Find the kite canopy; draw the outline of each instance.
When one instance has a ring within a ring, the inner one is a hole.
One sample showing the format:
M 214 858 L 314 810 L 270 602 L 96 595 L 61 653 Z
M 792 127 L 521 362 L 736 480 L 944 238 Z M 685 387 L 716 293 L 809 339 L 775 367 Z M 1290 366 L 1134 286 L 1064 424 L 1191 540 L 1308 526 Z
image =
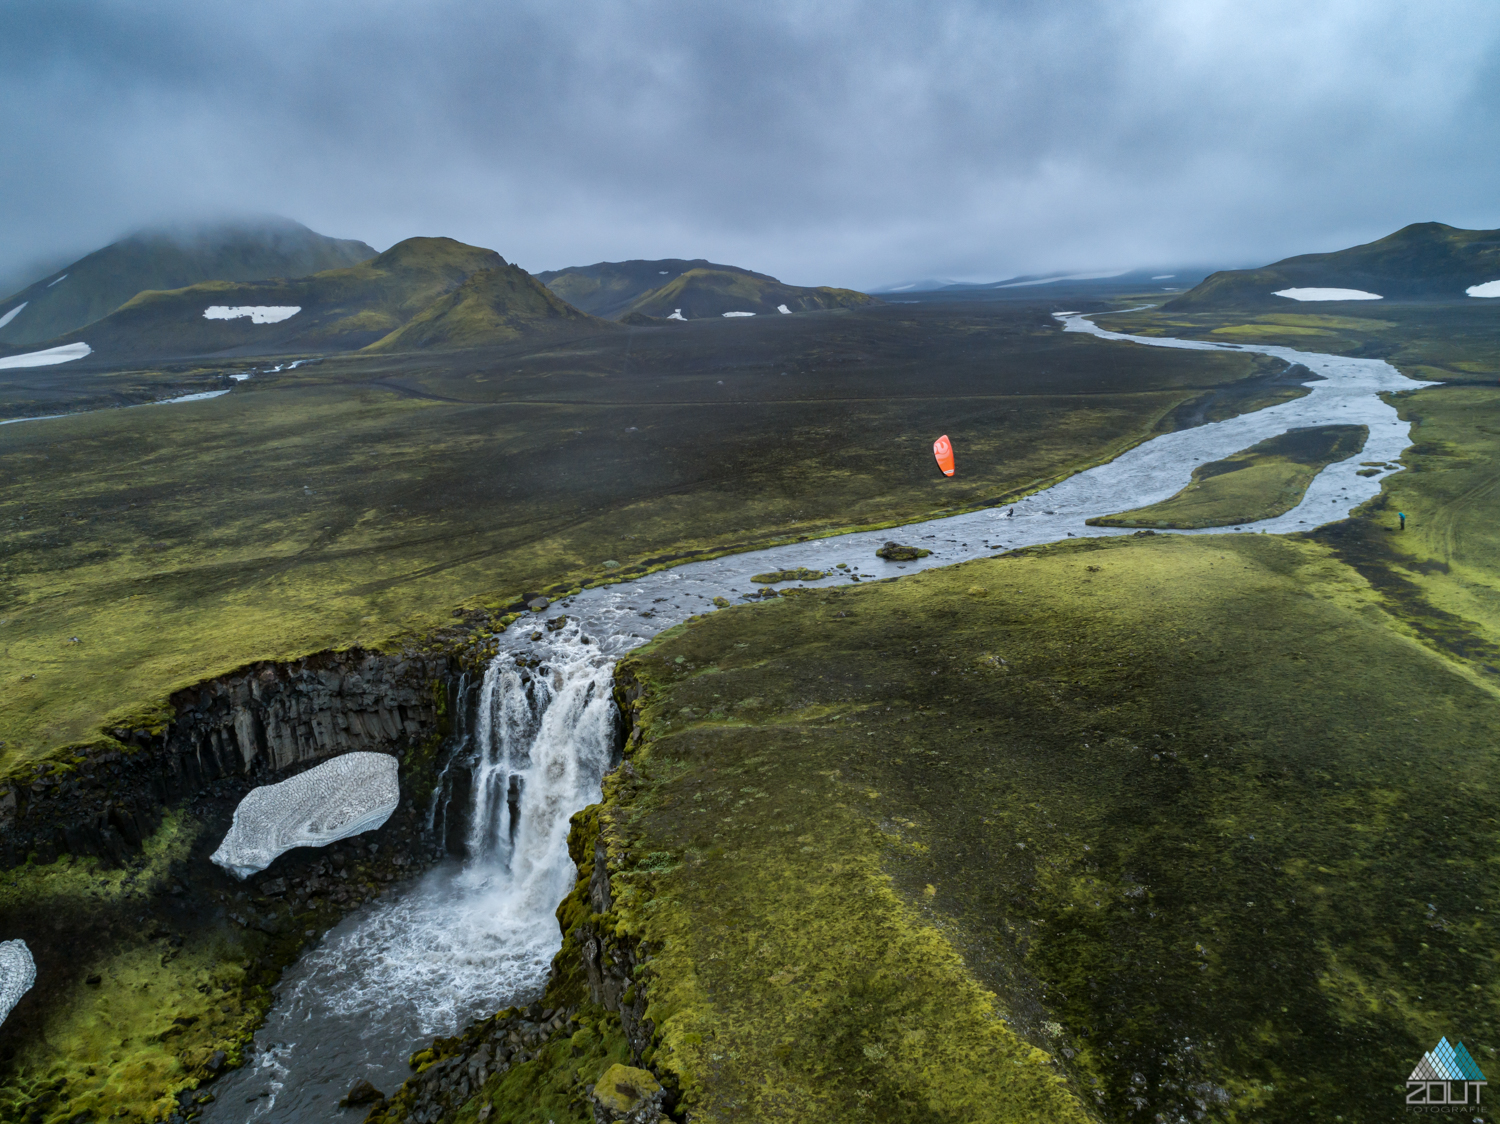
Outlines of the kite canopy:
M 955 470 L 955 464 L 952 443 L 947 435 L 943 435 L 934 442 L 933 449 L 934 455 L 939 466 L 946 476 L 953 477 Z

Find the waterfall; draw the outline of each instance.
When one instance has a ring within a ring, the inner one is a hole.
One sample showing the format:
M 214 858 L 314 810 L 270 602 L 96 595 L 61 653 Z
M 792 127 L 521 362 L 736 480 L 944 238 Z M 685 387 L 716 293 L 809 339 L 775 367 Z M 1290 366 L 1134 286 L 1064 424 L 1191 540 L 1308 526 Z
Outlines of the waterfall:
M 473 766 L 472 808 L 468 841 L 469 875 L 507 889 L 517 911 L 543 910 L 549 918 L 576 875 L 565 846 L 572 814 L 599 798 L 602 775 L 614 754 L 618 725 L 611 689 L 613 662 L 581 640 L 578 622 L 571 622 L 546 642 L 496 656 L 484 673 L 474 734 L 477 756 Z
M 206 1118 L 214 1122 L 272 1121 L 307 1124 L 329 1120 L 329 1093 L 361 1075 L 387 1091 L 406 1077 L 405 1057 L 437 1035 L 452 1034 L 473 1019 L 538 997 L 562 938 L 554 912 L 577 878 L 566 844 L 572 814 L 600 798 L 602 778 L 617 751 L 618 719 L 611 692 L 614 658 L 583 638 L 577 621 L 497 656 L 486 668 L 470 720 L 471 685 L 461 680 L 452 748 L 426 822 L 442 838 L 463 843 L 466 858 L 442 863 L 412 886 L 345 919 L 285 974 L 275 1007 L 257 1036 L 255 1063 L 227 1078 Z M 470 793 L 467 839 L 459 837 L 463 793 Z M 268 1090 L 262 1099 L 230 1094 L 246 1088 Z

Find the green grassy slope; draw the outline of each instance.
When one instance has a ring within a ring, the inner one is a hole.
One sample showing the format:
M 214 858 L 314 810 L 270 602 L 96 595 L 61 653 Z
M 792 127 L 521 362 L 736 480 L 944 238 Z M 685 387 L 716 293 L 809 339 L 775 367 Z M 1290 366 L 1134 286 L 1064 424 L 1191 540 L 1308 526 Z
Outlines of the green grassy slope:
M 778 307 L 783 305 L 792 312 L 839 308 L 853 308 L 881 303 L 878 299 L 852 290 L 824 287 L 813 288 L 790 286 L 760 275 L 701 268 L 688 271 L 659 288 L 636 298 L 625 310 L 625 315 L 637 314 L 664 318 L 679 310 L 684 319 L 724 316 L 726 312 L 744 311 L 760 314 L 778 315 Z
M 175 688 L 259 658 L 284 658 L 333 645 L 380 644 L 400 630 L 433 628 L 459 605 L 507 604 L 527 590 L 607 576 L 685 553 L 745 547 L 852 526 L 887 524 L 1002 498 L 1113 455 L 1150 435 L 1179 405 L 1257 374 L 1253 357 L 1130 349 L 1058 330 L 1044 308 L 908 309 L 882 306 L 836 318 L 775 317 L 608 331 L 539 350 L 530 344 L 470 354 L 348 357 L 255 379 L 215 401 L 101 413 L 4 427 L 0 456 L 0 764 L 6 768 L 94 735 L 115 714 L 162 698 Z M 935 470 L 929 445 L 946 431 L 958 447 L 959 474 L 950 481 Z
M 711 263 L 704 259 L 662 259 L 607 262 L 542 272 L 536 275 L 538 280 L 567 302 L 584 311 L 601 317 L 614 318 L 624 313 L 637 298 L 662 286 L 684 273 L 694 269 L 707 269 L 746 274 L 766 280 L 772 279 L 733 266 Z
M 474 273 L 458 288 L 421 311 L 405 325 L 367 347 L 367 351 L 378 352 L 472 348 L 510 342 L 527 336 L 591 330 L 610 330 L 612 324 L 582 312 L 563 301 L 525 271 L 511 264 Z
M 1221 460 L 1198 466 L 1186 488 L 1160 503 L 1126 512 L 1087 520 L 1090 525 L 1120 527 L 1189 528 L 1226 526 L 1272 518 L 1294 508 L 1302 499 L 1310 483 L 1325 466 L 1357 454 L 1369 436 L 1366 426 L 1335 425 L 1298 428 L 1268 439 Z
M 1294 302 L 1271 295 L 1277 290 L 1295 287 L 1324 287 L 1357 289 L 1396 299 L 1451 299 L 1464 297 L 1466 287 L 1500 279 L 1500 231 L 1465 230 L 1433 222 L 1412 224 L 1375 242 L 1331 253 L 1299 255 L 1259 269 L 1218 272 L 1164 306 L 1169 311 L 1195 311 L 1227 306 L 1276 304 L 1290 307 Z
M 63 335 L 110 314 L 142 291 L 175 289 L 210 281 L 247 282 L 276 277 L 292 278 L 350 266 L 376 256 L 375 250 L 360 241 L 328 238 L 287 219 L 268 219 L 210 226 L 182 232 L 143 231 L 110 245 L 64 267 L 0 303 L 0 317 L 24 302 L 26 307 L 0 331 L 0 344 L 18 349 Z
M 1493 1062 L 1497 1037 L 1494 838 L 1497 690 L 1406 634 L 1376 592 L 1316 541 L 1252 536 L 1097 540 L 926 573 L 890 584 L 802 594 L 718 613 L 661 638 L 632 661 L 646 683 L 645 742 L 607 800 L 621 931 L 652 942 L 649 1013 L 663 1039 L 656 1061 L 681 1073 L 706 1119 L 731 1119 L 728 1105 L 748 1099 L 754 1119 L 1057 1120 L 1061 1109 L 989 1091 L 972 1019 L 984 1007 L 1053 1058 L 1079 1098 L 1108 1120 L 1210 1118 L 1228 1121 L 1389 1120 L 1400 1114 L 1406 1073 L 1443 1033 Z M 924 938 L 937 946 L 912 962 L 905 951 Z M 1019 1092 L 1027 1071 L 999 1063 Z M 939 984 L 959 956 L 965 980 Z
M 774 315 L 783 303 L 792 311 L 855 307 L 881 303 L 875 298 L 847 289 L 789 286 L 772 277 L 735 267 L 701 260 L 664 259 L 657 261 L 632 261 L 571 268 L 539 274 L 537 278 L 563 298 L 586 312 L 618 319 L 632 314 L 665 318 L 679 308 L 684 319 L 721 316 L 730 310 Z
M 312 351 L 357 349 L 384 338 L 480 270 L 506 268 L 503 259 L 495 251 L 469 246 L 448 238 L 412 238 L 359 265 L 296 279 L 242 283 L 210 282 L 175 290 L 141 292 L 109 316 L 50 343 L 85 341 L 94 349 L 93 364 L 127 361 L 131 359 L 232 354 L 298 354 Z M 281 322 L 257 324 L 248 316 L 230 320 L 204 318 L 209 306 L 297 306 L 301 311 Z

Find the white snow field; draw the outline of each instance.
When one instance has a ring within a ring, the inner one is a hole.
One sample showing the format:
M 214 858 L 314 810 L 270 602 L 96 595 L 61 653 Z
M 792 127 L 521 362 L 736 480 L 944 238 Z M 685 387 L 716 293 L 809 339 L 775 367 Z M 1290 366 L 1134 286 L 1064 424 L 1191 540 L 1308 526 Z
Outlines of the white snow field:
M 1500 298 L 1500 280 L 1469 286 L 1466 290 L 1467 296 L 1481 298 Z M 4 325 L 4 321 L 0 319 L 0 326 Z
M 34 961 L 25 942 L 20 939 L 0 942 L 0 1024 L 4 1020 L 26 992 L 34 985 L 36 972 Z
M 382 826 L 399 805 L 398 764 L 394 756 L 373 752 L 350 752 L 277 784 L 257 787 L 247 794 L 235 810 L 231 827 L 211 861 L 241 879 L 266 868 L 279 855 L 298 846 L 323 846 Z
M 29 302 L 22 302 L 0 317 L 0 328 L 3 328 L 11 322 Z
M 209 306 L 204 313 L 204 318 L 228 320 L 249 317 L 254 324 L 268 324 L 282 322 L 301 311 L 301 306 Z
M 0 358 L 0 369 L 16 369 L 54 365 L 82 358 L 92 353 L 92 349 L 88 344 L 80 342 L 43 350 Z
M 754 312 L 744 311 L 729 311 L 722 314 L 722 316 L 726 318 L 743 317 L 750 317 L 756 315 Z
M 1313 288 L 1292 288 L 1276 291 L 1273 295 L 1300 301 L 1334 301 L 1357 300 L 1377 300 L 1384 299 L 1382 295 L 1359 290 L 1338 288 Z

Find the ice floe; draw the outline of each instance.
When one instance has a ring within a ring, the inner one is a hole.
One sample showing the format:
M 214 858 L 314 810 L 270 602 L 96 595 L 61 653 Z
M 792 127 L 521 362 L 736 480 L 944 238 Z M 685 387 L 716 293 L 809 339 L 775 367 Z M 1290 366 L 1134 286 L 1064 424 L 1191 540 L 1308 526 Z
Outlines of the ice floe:
M 1277 291 L 1273 295 L 1300 301 L 1336 301 L 1359 300 L 1376 300 L 1385 299 L 1381 295 L 1359 290 L 1339 288 L 1296 287 Z
M 0 358 L 0 369 L 14 369 L 54 365 L 82 358 L 92 353 L 92 349 L 88 344 L 80 342 L 43 350 Z
M 781 304 L 777 306 L 777 311 L 782 314 L 791 314 L 791 311 L 786 304 Z
M 301 306 L 210 306 L 204 312 L 204 318 L 228 320 L 249 317 L 254 324 L 264 324 L 277 323 L 287 319 L 301 311 Z
M 741 317 L 750 317 L 756 315 L 754 312 L 744 311 L 729 311 L 722 314 L 722 316 L 726 318 Z
M 232 827 L 210 860 L 241 879 L 266 868 L 281 853 L 300 846 L 323 846 L 382 826 L 399 803 L 398 766 L 395 757 L 381 753 L 353 751 L 277 784 L 257 787 L 244 797 L 234 812 Z
M 0 942 L 0 1024 L 6 1018 L 22 997 L 34 985 L 36 973 L 34 961 L 28 947 L 22 939 Z
M 1466 290 L 1467 296 L 1482 298 L 1500 298 L 1500 280 L 1469 286 Z M 4 321 L 0 319 L 0 326 L 3 326 Z
M 3 328 L 10 323 L 29 302 L 23 301 L 0 317 L 0 328 Z

